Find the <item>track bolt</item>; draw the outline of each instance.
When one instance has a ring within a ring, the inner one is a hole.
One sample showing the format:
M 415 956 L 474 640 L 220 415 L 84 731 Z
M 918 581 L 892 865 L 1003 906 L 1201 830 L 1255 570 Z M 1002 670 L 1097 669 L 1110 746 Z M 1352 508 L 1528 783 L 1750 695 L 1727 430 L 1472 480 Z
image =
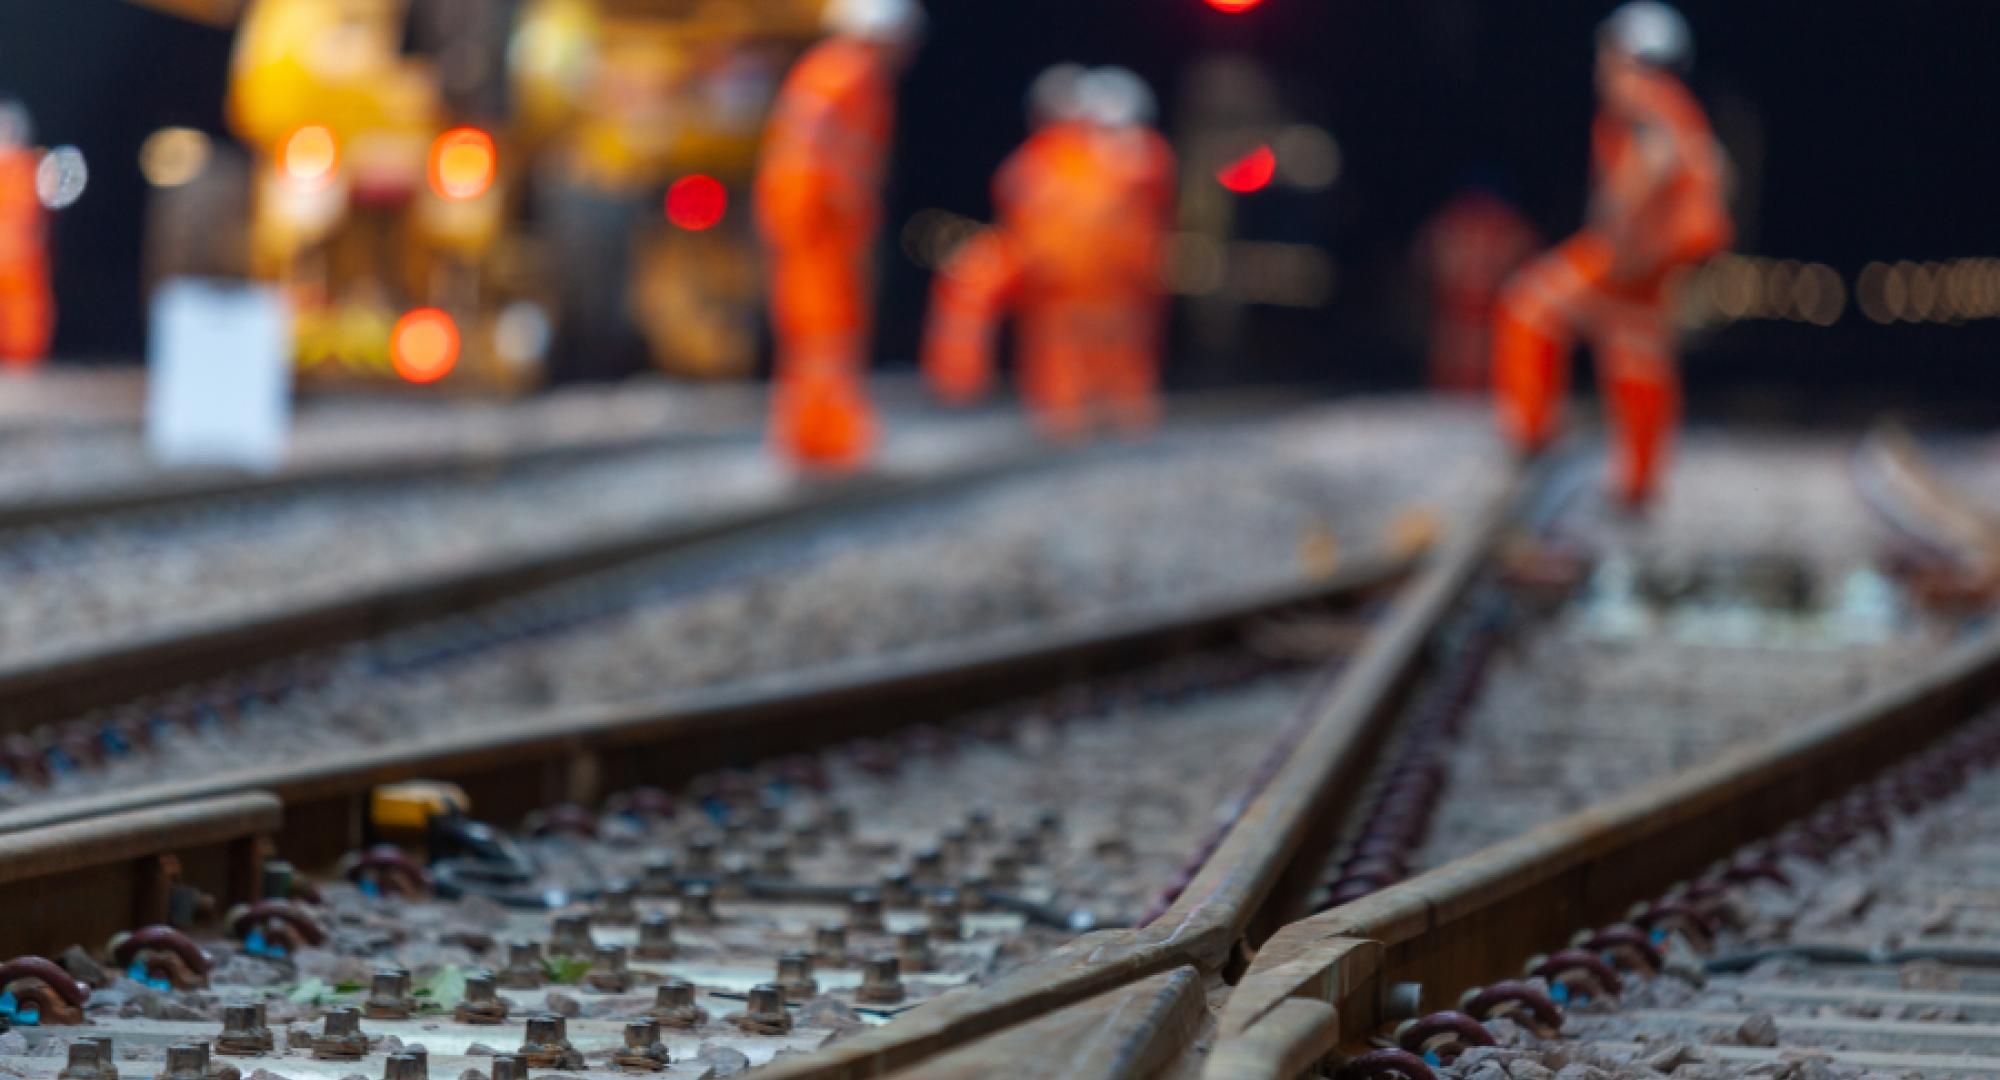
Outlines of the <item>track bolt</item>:
M 688 886 L 683 890 L 679 902 L 679 922 L 689 926 L 712 926 L 719 920 L 713 906 L 711 890 L 708 886 L 697 883 Z
M 554 916 L 547 948 L 548 954 L 555 957 L 589 957 L 595 947 L 591 932 L 591 919 L 587 914 L 573 913 Z
M 664 1027 L 679 1029 L 693 1028 L 707 1021 L 707 1012 L 696 1004 L 696 993 L 693 984 L 682 978 L 670 978 L 657 987 L 652 1016 Z
M 788 1003 L 801 1004 L 816 996 L 819 988 L 814 975 L 812 954 L 801 951 L 791 951 L 782 954 L 777 961 L 777 984 L 783 992 Z
M 673 897 L 679 890 L 677 864 L 671 856 L 661 856 L 650 861 L 645 865 L 640 890 L 643 895 L 654 898 Z
M 275 1049 L 275 1041 L 272 1033 L 264 1023 L 264 1007 L 256 1004 L 230 1004 L 223 1008 L 223 1029 L 215 1044 L 218 1052 L 235 1056 L 259 1055 Z
M 848 909 L 848 925 L 854 931 L 866 933 L 881 932 L 884 928 L 884 906 L 881 894 L 874 889 L 858 889 L 850 894 Z
M 351 1006 L 338 1006 L 326 1010 L 322 1032 L 313 1039 L 312 1053 L 314 1058 L 324 1060 L 356 1060 L 365 1055 L 369 1047 L 369 1038 L 361 1031 L 359 1011 Z
M 687 873 L 697 876 L 709 876 L 716 873 L 719 842 L 713 836 L 698 836 L 687 843 Z
M 925 909 L 929 936 L 942 941 L 959 941 L 964 934 L 959 904 L 959 894 L 953 890 L 946 889 L 932 895 L 926 900 Z
M 731 1018 L 735 1025 L 751 1034 L 780 1035 L 790 1032 L 793 1020 L 785 1008 L 783 990 L 776 985 L 767 983 L 754 986 L 749 990 L 745 1011 Z
M 782 838 L 765 843 L 759 850 L 758 872 L 761 877 L 774 880 L 785 880 L 792 876 L 789 846 Z
M 988 876 L 993 885 L 1000 887 L 1007 887 L 1018 885 L 1020 881 L 1020 861 L 1016 855 L 1006 852 L 1001 852 L 993 855 L 989 861 Z
M 911 929 L 898 932 L 895 936 L 899 956 L 904 966 L 912 971 L 932 970 L 932 958 L 928 935 L 924 929 Z
M 159 1075 L 159 1080 L 207 1080 L 209 1051 L 206 1043 L 183 1043 L 170 1045 L 167 1049 L 163 1071 Z
M 626 1023 L 622 1047 L 612 1055 L 612 1064 L 622 1068 L 656 1070 L 664 1068 L 670 1061 L 668 1050 L 661 1041 L 661 1028 L 658 1022 L 651 1020 L 637 1020 Z
M 508 943 L 507 962 L 497 979 L 498 985 L 510 989 L 537 989 L 545 984 L 547 976 L 543 961 L 543 951 L 539 942 L 512 942 Z
M 1012 850 L 1022 866 L 1035 866 L 1040 864 L 1043 854 L 1040 834 L 1033 830 L 1022 830 L 1015 833 L 1012 839 Z
M 592 919 L 596 924 L 621 927 L 633 925 L 637 919 L 635 903 L 636 889 L 630 881 L 617 881 L 607 885 L 600 895 Z
M 497 994 L 496 982 L 491 972 L 477 971 L 466 975 L 464 996 L 455 1009 L 455 1016 L 459 1023 L 482 1025 L 494 1025 L 502 1023 L 508 1018 L 509 1002 Z
M 716 898 L 738 900 L 749 898 L 751 892 L 750 883 L 753 875 L 750 863 L 742 856 L 732 856 L 726 859 L 713 894 Z
M 491 1080 L 528 1080 L 528 1065 L 518 1054 L 497 1054 L 492 1058 L 491 1073 Z
M 940 884 L 944 881 L 945 857 L 941 850 L 933 847 L 918 851 L 913 857 L 910 876 L 914 882 L 927 886 Z
M 674 921 L 671 917 L 663 915 L 653 915 L 640 922 L 638 930 L 638 940 L 633 953 L 638 959 L 650 961 L 665 961 L 673 959 L 678 951 L 673 937 Z
M 892 870 L 883 875 L 881 883 L 881 891 L 885 904 L 893 908 L 906 908 L 915 904 L 916 896 L 911 875 L 908 871 Z
M 384 1080 L 427 1080 L 427 1058 L 413 1053 L 396 1053 L 388 1056 L 385 1062 Z
M 1060 840 L 1063 828 L 1063 820 L 1061 814 L 1054 810 L 1043 810 L 1037 815 L 1035 827 L 1041 841 L 1045 844 L 1052 844 Z
M 823 852 L 823 834 L 821 826 L 816 823 L 806 823 L 796 826 L 792 831 L 792 851 L 801 858 L 816 858 Z
M 374 972 L 370 994 L 364 1004 L 364 1015 L 371 1019 L 407 1019 L 412 1013 L 411 974 L 404 968 L 382 968 Z
M 965 821 L 965 830 L 974 842 L 987 842 L 994 838 L 994 829 L 990 811 L 983 808 L 975 808 L 967 813 Z
M 107 1047 L 101 1045 L 98 1039 L 83 1039 L 72 1043 L 68 1048 L 66 1065 L 58 1075 L 58 1080 L 110 1080 L 116 1076 L 115 1064 L 112 1060 Z
M 848 962 L 847 929 L 840 924 L 820 924 L 815 929 L 814 955 L 817 963 L 830 968 L 844 968 Z
M 904 1000 L 905 992 L 900 976 L 901 966 L 899 958 L 894 955 L 883 954 L 870 957 L 864 964 L 863 982 L 855 993 L 855 1000 L 860 1003 L 882 1005 L 899 1004 Z
M 986 894 L 989 888 L 989 880 L 985 875 L 971 874 L 960 878 L 957 887 L 959 906 L 963 911 L 978 911 L 986 908 Z
M 568 1041 L 564 1017 L 553 1014 L 540 1014 L 526 1019 L 524 1042 L 518 1053 L 531 1068 L 575 1069 L 583 1067 L 583 1057 Z
M 941 845 L 943 856 L 949 866 L 955 869 L 961 869 L 970 865 L 971 853 L 971 840 L 969 832 L 961 827 L 945 831 L 942 836 Z
M 628 966 L 626 948 L 618 945 L 600 945 L 595 948 L 592 967 L 585 973 L 584 982 L 590 988 L 602 993 L 623 993 L 631 990 L 632 976 Z

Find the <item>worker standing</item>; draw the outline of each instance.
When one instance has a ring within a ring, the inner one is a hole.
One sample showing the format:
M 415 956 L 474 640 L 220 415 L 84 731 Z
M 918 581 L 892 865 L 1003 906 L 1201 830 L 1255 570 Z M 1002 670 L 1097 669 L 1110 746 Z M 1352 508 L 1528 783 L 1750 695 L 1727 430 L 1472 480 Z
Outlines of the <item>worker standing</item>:
M 914 0 L 831 0 L 824 19 L 833 36 L 810 49 L 791 70 L 780 90 L 764 140 L 755 189 L 757 220 L 766 250 L 769 293 L 776 346 L 772 422 L 773 441 L 797 464 L 823 470 L 847 470 L 864 463 L 873 446 L 876 426 L 865 385 L 873 288 L 869 264 L 881 216 L 881 191 L 894 122 L 894 82 L 921 34 L 922 12 Z
M 1522 269 L 1503 290 L 1495 318 L 1493 366 L 1502 428 L 1518 447 L 1537 451 L 1554 436 L 1566 391 L 1572 334 L 1586 333 L 1596 355 L 1615 430 L 1614 492 L 1628 507 L 1644 506 L 1656 489 L 1681 406 L 1670 321 L 1671 284 L 1675 271 L 1698 263 L 1725 248 L 1734 234 L 1725 203 L 1722 156 L 1702 109 L 1675 73 L 1686 69 L 1692 58 L 1692 34 L 1680 14 L 1664 4 L 1641 0 L 1618 8 L 1599 29 L 1596 80 L 1601 109 L 1593 127 L 1593 191 L 1584 230 Z
M 32 129 L 25 107 L 10 101 L 0 101 L 0 363 L 10 368 L 22 368 L 41 360 L 49 351 L 54 327 L 54 305 L 47 252 L 45 212 L 36 181 L 42 155 L 33 144 Z
M 1121 69 L 1101 69 L 1080 75 L 1066 66 L 1043 74 L 1030 95 L 1031 138 L 1001 166 L 994 193 L 998 222 L 956 250 L 934 285 L 923 355 L 926 378 L 941 397 L 960 403 L 978 398 L 991 384 L 999 321 L 1010 307 L 1020 315 L 1020 391 L 1041 429 L 1057 438 L 1077 437 L 1104 420 L 1130 433 L 1146 430 L 1157 420 L 1162 315 L 1161 263 L 1174 205 L 1174 155 L 1151 125 L 1152 95 L 1138 76 Z

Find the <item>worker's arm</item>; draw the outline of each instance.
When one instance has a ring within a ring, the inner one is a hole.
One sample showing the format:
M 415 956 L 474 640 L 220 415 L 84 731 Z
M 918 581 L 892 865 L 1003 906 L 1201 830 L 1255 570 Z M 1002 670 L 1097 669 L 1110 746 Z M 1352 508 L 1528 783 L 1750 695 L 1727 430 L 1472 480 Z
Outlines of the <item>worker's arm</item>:
M 998 229 L 986 229 L 969 239 L 954 253 L 934 282 L 922 353 L 922 363 L 926 381 L 937 395 L 952 404 L 967 404 L 985 395 L 993 380 L 995 344 L 1000 316 L 1012 299 L 1022 277 L 1020 259 L 1008 238 Z

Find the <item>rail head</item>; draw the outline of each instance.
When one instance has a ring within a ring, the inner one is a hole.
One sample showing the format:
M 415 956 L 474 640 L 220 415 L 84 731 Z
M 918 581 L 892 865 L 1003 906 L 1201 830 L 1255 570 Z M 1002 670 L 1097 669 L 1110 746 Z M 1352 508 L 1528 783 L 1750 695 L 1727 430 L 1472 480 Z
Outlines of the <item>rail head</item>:
M 1389 1021 L 1389 987 L 1413 982 L 1446 994 L 1506 976 L 1529 954 L 1560 945 L 1573 929 L 1612 919 L 1632 904 L 1696 876 L 1746 844 L 1764 839 L 1974 717 L 2000 693 L 2000 628 L 1956 649 L 1934 668 L 1803 726 L 1610 800 L 1346 905 L 1291 924 L 1265 941 L 1225 1007 L 1217 1049 L 1204 1075 L 1218 1079 L 1239 1075 L 1227 1064 L 1274 1042 L 1260 1030 L 1296 998 L 1323 1002 L 1337 1009 L 1345 1042 L 1357 1042 Z

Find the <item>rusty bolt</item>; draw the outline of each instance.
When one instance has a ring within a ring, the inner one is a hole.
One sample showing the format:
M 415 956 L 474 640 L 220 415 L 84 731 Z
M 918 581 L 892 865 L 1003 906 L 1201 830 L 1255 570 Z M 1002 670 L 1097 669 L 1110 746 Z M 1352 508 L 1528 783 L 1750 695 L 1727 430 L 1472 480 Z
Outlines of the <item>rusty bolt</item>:
M 988 809 L 976 808 L 966 813 L 966 832 L 972 840 L 980 842 L 992 840 L 994 832 L 992 818 Z
M 903 1001 L 905 994 L 900 975 L 901 966 L 898 956 L 887 954 L 870 957 L 863 965 L 863 984 L 856 990 L 855 997 L 857 1002 L 869 1004 L 897 1004 Z
M 884 927 L 884 906 L 882 897 L 877 891 L 870 889 L 859 889 L 849 894 L 848 923 L 853 930 L 861 932 L 880 932 Z
M 802 951 L 790 951 L 781 954 L 777 961 L 777 983 L 785 994 L 786 1001 L 792 1003 L 802 1003 L 809 1000 L 818 993 L 818 985 L 814 976 L 812 955 Z
M 384 1080 L 427 1080 L 427 1059 L 412 1053 L 396 1053 L 388 1056 L 385 1062 Z
M 630 881 L 617 881 L 607 885 L 600 895 L 593 917 L 596 923 L 608 926 L 632 926 L 638 917 L 635 904 L 636 890 Z
M 650 897 L 661 898 L 674 896 L 678 891 L 678 877 L 676 861 L 670 856 L 662 856 L 646 862 L 640 888 L 643 894 Z
M 554 1014 L 539 1014 L 526 1020 L 524 1043 L 518 1052 L 528 1065 L 535 1068 L 581 1068 L 584 1059 L 569 1042 L 564 1018 Z
M 718 918 L 713 906 L 711 891 L 707 885 L 690 884 L 683 890 L 679 903 L 679 922 L 691 926 L 706 926 L 716 924 Z
M 990 887 L 989 879 L 985 875 L 971 874 L 960 878 L 957 888 L 960 909 L 966 911 L 976 911 L 985 909 L 985 895 Z
M 163 1072 L 159 1075 L 161 1080 L 207 1080 L 208 1048 L 206 1043 L 183 1043 L 171 1045 L 167 1048 Z
M 946 889 L 932 895 L 926 901 L 925 907 L 929 936 L 946 941 L 958 941 L 963 933 L 958 892 Z
M 847 963 L 847 928 L 838 924 L 820 924 L 815 929 L 815 955 L 817 962 L 831 968 L 845 967 Z
M 713 890 L 714 897 L 724 899 L 746 899 L 750 893 L 750 882 L 753 876 L 753 868 L 747 859 L 739 855 L 733 855 L 726 858 Z
M 361 1031 L 359 1010 L 348 1006 L 338 1006 L 326 1010 L 322 1033 L 313 1039 L 313 1057 L 324 1060 L 354 1060 L 363 1056 L 368 1052 L 369 1038 Z
M 496 980 L 490 972 L 476 971 L 466 975 L 464 996 L 455 1009 L 456 1019 L 461 1023 L 490 1025 L 505 1022 L 509 1013 L 509 1002 L 497 995 Z
M 591 933 L 591 921 L 589 916 L 581 913 L 555 915 L 548 944 L 548 953 L 553 956 L 587 957 L 591 955 L 595 945 Z
M 664 961 L 673 959 L 678 951 L 674 939 L 674 919 L 663 914 L 646 917 L 639 925 L 638 938 L 634 953 L 639 959 L 651 961 Z
M 495 1054 L 492 1060 L 491 1080 L 527 1080 L 528 1074 L 527 1062 L 517 1054 Z
M 696 1004 L 695 986 L 682 978 L 670 978 L 657 987 L 655 1003 L 652 1014 L 663 1026 L 675 1028 L 691 1028 L 707 1021 L 707 1013 Z
M 1022 866 L 1035 866 L 1040 864 L 1043 854 L 1040 834 L 1033 830 L 1022 830 L 1015 833 L 1012 840 L 1012 850 Z
M 1005 887 L 1019 884 L 1021 860 L 1014 854 L 1007 852 L 994 853 L 990 860 L 988 876 L 993 885 Z
M 102 1064 L 106 1064 L 98 1044 L 93 1040 L 80 1040 L 69 1045 L 66 1066 L 58 1073 L 59 1080 L 99 1080 Z
M 632 984 L 632 976 L 628 966 L 626 948 L 616 945 L 600 945 L 595 948 L 592 965 L 585 975 L 584 983 L 593 989 L 603 993 L 623 993 L 629 991 Z
M 219 1052 L 235 1056 L 259 1055 L 275 1048 L 274 1036 L 261 1021 L 261 1008 L 254 1004 L 229 1004 L 223 1008 L 223 1029 L 215 1044 Z
M 971 854 L 971 840 L 969 832 L 962 828 L 954 828 L 943 832 L 941 843 L 942 854 L 952 868 L 963 868 L 969 865 Z
M 651 1020 L 636 1020 L 627 1023 L 624 1029 L 623 1046 L 611 1056 L 613 1064 L 620 1067 L 655 1070 L 664 1068 L 670 1060 L 667 1049 L 661 1041 L 661 1029 L 658 1022 Z
M 776 1035 L 790 1032 L 793 1022 L 785 1007 L 784 991 L 778 986 L 766 983 L 754 986 L 749 991 L 745 1011 L 731 1018 L 737 1026 L 753 1034 Z
M 792 869 L 790 863 L 790 848 L 782 839 L 765 842 L 759 853 L 758 874 L 764 878 L 782 880 L 792 877 Z
M 885 903 L 891 907 L 907 907 L 913 904 L 916 898 L 911 875 L 908 871 L 894 870 L 883 874 L 881 889 Z
M 381 968 L 373 974 L 370 994 L 364 1004 L 364 1015 L 372 1019 L 407 1019 L 412 1011 L 410 972 L 401 968 Z
M 687 846 L 687 873 L 698 876 L 712 875 L 716 872 L 719 844 L 713 836 L 704 835 L 692 839 Z
M 898 932 L 895 936 L 899 954 L 904 966 L 913 971 L 931 970 L 932 966 L 932 956 L 927 932 L 922 929 L 911 929 Z
M 497 981 L 500 986 L 512 989 L 534 989 L 545 985 L 546 976 L 541 945 L 536 942 L 509 942 L 506 965 L 502 970 Z

